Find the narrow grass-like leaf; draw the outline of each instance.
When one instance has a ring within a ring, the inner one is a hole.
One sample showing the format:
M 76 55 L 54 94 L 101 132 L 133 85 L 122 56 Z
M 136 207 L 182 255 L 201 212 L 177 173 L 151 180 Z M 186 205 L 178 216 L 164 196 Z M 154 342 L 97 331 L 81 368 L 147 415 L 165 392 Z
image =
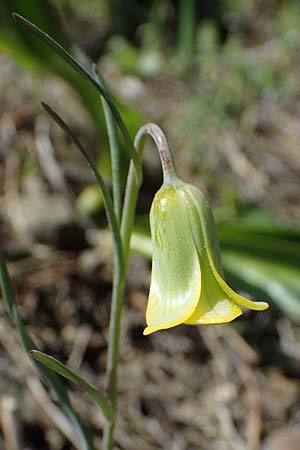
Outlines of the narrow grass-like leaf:
M 102 95 L 101 99 L 104 112 L 108 136 L 109 142 L 111 159 L 112 177 L 113 193 L 114 205 L 115 213 L 119 223 L 121 218 L 121 151 L 119 143 L 117 130 L 113 114 L 106 100 Z M 99 75 L 95 64 L 93 64 L 93 73 L 94 77 L 100 85 L 101 84 L 105 89 L 104 81 Z
M 10 318 L 13 323 L 16 324 L 17 318 L 17 313 L 15 307 L 14 300 L 13 302 L 14 296 L 6 267 L 6 266 L 4 262 L 0 257 L 0 273 L 1 285 L 3 294 L 3 298 L 6 310 L 9 315 Z
M 79 62 L 57 42 L 53 38 L 19 14 L 13 13 L 14 20 L 30 31 L 49 46 L 62 58 L 77 71 L 83 76 L 88 79 L 106 101 L 122 134 L 130 156 L 134 163 L 136 174 L 137 183 L 140 184 L 142 180 L 142 170 L 141 163 L 130 136 L 126 127 L 109 93 Z
M 180 0 L 179 5 L 179 13 L 178 36 L 178 49 L 177 53 L 180 61 L 180 58 L 186 71 L 191 69 L 192 64 L 193 60 L 194 50 L 194 41 L 196 21 L 196 4 L 195 0 Z
M 41 375 L 52 389 L 56 395 L 61 407 L 68 419 L 74 427 L 80 440 L 82 449 L 87 450 L 95 450 L 91 437 L 72 407 L 65 387 L 57 375 L 47 368 L 36 362 L 33 362 Z M 17 328 L 24 348 L 27 353 L 37 348 L 27 331 L 20 315 L 19 314 L 15 296 L 11 284 L 4 260 L 0 256 L 0 282 L 3 299 L 12 321 Z
M 70 49 L 70 43 L 67 35 L 62 26 L 59 13 L 57 8 L 52 0 L 12 0 L 0 0 L 0 52 L 4 51 L 22 64 L 25 69 L 33 70 L 38 73 L 46 71 L 51 72 L 67 81 L 79 95 L 83 104 L 93 119 L 95 123 L 101 132 L 105 132 L 105 126 L 104 119 L 98 99 L 95 95 L 95 89 L 84 77 L 79 77 L 72 67 L 66 64 L 51 48 L 47 46 L 33 34 L 29 33 L 27 29 L 21 26 L 17 26 L 11 19 L 13 11 L 17 11 L 21 15 L 25 15 L 31 22 L 35 23 L 47 33 L 50 33 L 55 40 L 61 43 L 66 49 Z
M 114 255 L 117 267 L 122 272 L 124 268 L 124 263 L 122 243 L 121 239 L 120 232 L 111 197 L 106 185 L 96 166 L 81 143 L 66 123 L 57 112 L 56 112 L 46 103 L 42 102 L 42 104 L 45 109 L 71 140 L 87 162 L 93 173 L 96 179 L 103 197 L 104 204 L 110 228 L 113 236 L 114 250 Z
M 82 387 L 89 396 L 97 405 L 101 410 L 108 421 L 112 421 L 114 418 L 114 412 L 112 407 L 107 398 L 95 387 L 82 378 L 61 362 L 53 357 L 41 352 L 33 349 L 30 353 L 33 358 L 41 363 L 45 366 L 62 376 L 72 381 Z

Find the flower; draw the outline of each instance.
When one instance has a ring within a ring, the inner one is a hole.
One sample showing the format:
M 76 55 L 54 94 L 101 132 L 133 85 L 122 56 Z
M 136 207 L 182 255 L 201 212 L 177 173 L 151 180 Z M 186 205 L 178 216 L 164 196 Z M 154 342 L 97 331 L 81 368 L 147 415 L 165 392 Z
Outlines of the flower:
M 253 302 L 234 292 L 224 280 L 218 240 L 212 211 L 208 202 L 202 192 L 194 186 L 185 183 L 178 178 L 174 178 L 171 183 L 164 183 L 154 198 L 150 214 L 150 222 L 153 250 L 153 258 L 151 282 L 146 317 L 147 327 L 144 331 L 145 335 L 181 324 L 197 325 L 225 323 L 233 320 L 242 314 L 242 307 L 254 310 L 263 310 L 268 308 L 268 304 L 264 302 Z

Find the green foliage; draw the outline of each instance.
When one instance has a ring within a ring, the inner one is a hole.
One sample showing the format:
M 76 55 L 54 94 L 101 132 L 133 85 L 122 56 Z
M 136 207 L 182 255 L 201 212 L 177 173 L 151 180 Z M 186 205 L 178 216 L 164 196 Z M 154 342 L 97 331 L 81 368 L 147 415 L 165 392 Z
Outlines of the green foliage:
M 194 45 L 196 18 L 196 0 L 181 0 L 179 3 L 179 12 L 178 35 L 178 44 L 177 56 L 181 61 L 181 63 L 184 67 L 186 72 L 192 68 L 193 64 L 194 49 Z
M 138 189 L 142 179 L 141 163 L 128 131 L 113 100 L 95 71 L 91 73 L 65 49 L 52 38 L 30 22 L 15 13 L 13 16 L 15 20 L 55 51 L 70 67 L 74 69 L 95 88 L 105 100 L 103 104 L 108 130 L 114 176 L 119 179 L 115 185 L 113 201 L 104 181 L 95 164 L 83 146 L 63 119 L 49 105 L 42 103 L 45 109 L 71 140 L 89 165 L 96 179 L 102 195 L 108 221 L 113 238 L 114 260 L 114 275 L 112 301 L 112 310 L 110 324 L 110 336 L 108 352 L 108 365 L 107 370 L 109 378 L 109 385 L 108 398 L 94 387 L 57 360 L 39 352 L 31 353 L 47 367 L 38 366 L 59 397 L 60 381 L 51 371 L 56 372 L 80 385 L 96 403 L 100 408 L 107 419 L 104 430 L 104 446 L 106 450 L 112 450 L 113 440 L 114 420 L 117 394 L 116 379 L 119 351 L 119 343 L 122 307 L 125 285 L 125 261 L 120 227 L 121 209 L 119 194 L 120 184 L 120 171 L 118 166 L 120 159 L 120 148 L 118 144 L 117 124 L 123 136 L 126 147 L 132 159 L 131 173 L 134 178 L 134 186 Z M 19 330 L 24 347 L 27 352 L 33 352 L 35 346 L 27 333 L 17 309 L 4 262 L 1 262 L 1 278 L 3 294 L 9 315 Z M 78 418 L 73 413 L 66 393 L 62 386 L 61 399 L 62 407 L 70 419 L 77 428 L 85 450 L 93 450 L 91 440 L 81 425 Z M 128 230 L 128 226 L 125 222 L 125 230 Z
M 90 114 L 99 130 L 105 130 L 105 123 L 102 110 L 94 89 L 87 79 L 81 77 L 61 58 L 54 53 L 50 47 L 44 45 L 42 41 L 37 39 L 23 28 L 16 25 L 12 19 L 12 13 L 22 14 L 52 37 L 71 53 L 76 53 L 80 59 L 79 62 L 85 69 L 89 63 L 88 58 L 77 49 L 71 48 L 68 38 L 61 24 L 60 16 L 57 9 L 54 7 L 53 2 L 46 0 L 42 2 L 35 0 L 29 0 L 25 2 L 20 0 L 0 0 L 0 50 L 10 54 L 21 64 L 28 69 L 38 72 L 50 72 L 62 78 L 73 87 L 74 90 L 78 93 L 82 103 Z M 117 105 L 121 112 L 126 113 L 130 118 L 131 127 L 134 129 L 138 128 L 140 121 L 140 117 L 138 113 L 127 107 Z
M 114 249 L 114 254 L 117 262 L 115 270 L 119 267 L 119 271 L 122 271 L 124 266 L 121 237 L 118 225 L 118 220 L 114 210 L 114 205 L 107 187 L 102 177 L 95 164 L 90 157 L 81 143 L 63 119 L 49 105 L 42 103 L 45 109 L 55 121 L 63 130 L 70 139 L 86 161 L 94 175 L 102 195 L 111 232 L 113 237 Z
M 38 363 L 35 363 L 35 365 L 41 375 L 55 394 L 66 416 L 66 419 L 72 424 L 80 442 L 83 450 L 95 450 L 90 436 L 78 416 L 72 408 L 66 388 L 56 374 L 52 371 Z M 5 306 L 8 314 L 13 324 L 17 327 L 24 350 L 28 353 L 38 348 L 37 347 L 27 332 L 26 328 L 19 313 L 15 297 L 5 263 L 3 258 L 0 258 L 0 285 Z
M 108 399 L 94 386 L 89 383 L 65 365 L 53 357 L 39 351 L 35 350 L 31 350 L 30 353 L 33 358 L 44 366 L 46 367 L 67 379 L 77 384 L 83 388 L 83 389 L 91 399 L 100 409 L 103 413 L 106 419 L 110 421 L 114 419 L 114 412 L 110 403 Z
M 255 221 L 247 219 L 243 221 L 239 219 L 235 221 L 220 224 L 218 229 L 221 242 L 222 254 L 226 275 L 238 288 L 251 294 L 257 299 L 258 294 L 262 299 L 267 299 L 283 313 L 293 320 L 300 319 L 300 291 L 299 278 L 300 256 L 300 229 L 284 227 L 276 224 L 272 221 L 261 223 L 256 217 Z
M 103 84 L 96 79 L 88 70 L 63 47 L 50 36 L 26 19 L 19 15 L 14 13 L 13 16 L 14 20 L 41 40 L 72 68 L 76 71 L 94 87 L 106 101 L 111 111 L 112 115 L 122 134 L 126 145 L 126 148 L 130 155 L 134 163 L 136 174 L 137 182 L 141 184 L 142 176 L 141 164 L 137 155 L 128 131 L 123 121 L 119 111 L 115 105 L 113 100 L 108 91 L 104 88 Z M 57 117 L 59 119 L 58 114 Z
M 229 33 L 224 43 L 220 41 L 219 32 L 214 22 L 204 21 L 199 25 L 196 33 L 195 66 L 195 74 L 197 81 L 188 91 L 182 107 L 183 113 L 178 124 L 179 130 L 183 133 L 188 133 L 191 138 L 187 146 L 194 155 L 198 151 L 199 145 L 198 135 L 203 136 L 213 133 L 216 137 L 219 132 L 223 133 L 231 129 L 234 123 L 241 129 L 250 126 L 244 124 L 243 119 L 246 113 L 253 105 L 265 102 L 271 98 L 276 98 L 278 102 L 287 104 L 300 95 L 300 87 L 297 74 L 299 70 L 298 58 L 300 18 L 298 12 L 299 4 L 290 1 L 283 4 L 275 10 L 274 17 L 262 36 L 257 36 L 258 42 L 250 45 L 242 32 Z M 238 19 L 253 20 L 250 2 L 246 2 L 246 11 L 242 8 L 242 4 L 238 2 L 241 7 L 236 9 L 233 21 Z M 195 128 L 197 131 L 197 139 L 193 140 Z M 211 149 L 215 145 L 211 141 Z
M 95 121 L 99 126 L 103 125 L 103 117 L 99 103 L 95 97 L 94 89 L 82 78 L 77 76 L 75 72 L 40 41 L 21 27 L 15 25 L 12 19 L 12 13 L 15 12 L 26 15 L 31 20 L 42 28 L 64 46 L 69 48 L 69 44 L 60 22 L 60 18 L 56 10 L 50 2 L 46 1 L 30 0 L 25 2 L 18 0 L 3 0 L 0 4 L 0 49 L 9 53 L 26 67 L 38 71 L 49 71 L 65 79 L 78 93 L 83 103 Z
M 154 3 L 152 15 L 139 31 L 141 46 L 137 48 L 123 36 L 112 39 L 106 50 L 123 72 L 129 72 L 145 78 L 165 76 L 172 81 L 183 77 L 185 82 L 184 97 L 179 99 L 179 120 L 172 124 L 180 138 L 188 135 L 189 139 L 185 141 L 185 149 L 190 152 L 190 160 L 199 154 L 199 147 L 207 148 L 208 143 L 212 154 L 218 145 L 213 140 L 221 133 L 230 132 L 235 125 L 245 132 L 251 131 L 249 121 L 244 120 L 247 113 L 253 106 L 265 103 L 271 100 L 284 104 L 289 104 L 300 95 L 298 51 L 299 47 L 299 29 L 300 25 L 299 4 L 292 0 L 281 2 L 277 0 L 269 0 L 263 4 L 255 0 L 244 2 L 236 0 L 224 0 L 218 4 L 216 14 L 210 15 L 216 19 L 205 19 L 195 24 L 195 39 L 193 44 L 192 34 L 193 24 L 188 27 L 187 37 L 180 37 L 180 30 L 186 30 L 187 27 L 177 28 L 177 41 L 181 42 L 178 48 L 169 38 L 170 26 L 166 17 L 171 11 L 164 12 L 160 2 Z M 180 54 L 188 55 L 189 50 L 179 50 L 185 46 L 193 49 L 191 67 Z M 175 12 L 177 21 L 189 20 L 186 7 L 183 12 L 187 17 L 181 17 L 179 11 Z M 255 24 L 260 11 L 263 16 L 264 27 Z M 208 8 L 208 2 L 203 2 L 200 8 Z M 221 34 L 222 26 L 226 31 L 226 37 Z

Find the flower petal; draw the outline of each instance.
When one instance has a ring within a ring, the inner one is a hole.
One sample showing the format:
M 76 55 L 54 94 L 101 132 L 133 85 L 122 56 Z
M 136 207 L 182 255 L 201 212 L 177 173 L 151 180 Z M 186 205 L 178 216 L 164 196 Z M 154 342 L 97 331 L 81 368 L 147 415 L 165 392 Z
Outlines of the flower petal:
M 194 311 L 200 297 L 201 285 L 201 279 L 199 259 L 197 250 L 191 235 L 190 225 L 182 192 L 171 187 L 163 187 L 156 195 L 152 205 L 150 216 L 151 233 L 153 244 L 153 262 L 151 284 L 148 305 L 146 315 L 147 327 L 143 334 L 149 334 L 160 329 L 169 328 L 184 322 Z
M 218 324 L 232 321 L 237 317 L 241 315 L 242 311 L 238 305 L 228 297 L 219 285 L 211 269 L 207 256 L 201 259 L 201 267 L 202 287 L 200 299 L 194 312 L 184 323 L 197 325 L 210 324 Z
M 245 298 L 238 294 L 228 286 L 222 277 L 223 275 L 220 252 L 215 223 L 212 211 L 209 204 L 203 194 L 195 187 L 189 184 L 186 193 L 191 207 L 188 209 L 191 211 L 196 208 L 199 214 L 195 215 L 192 212 L 189 214 L 194 237 L 198 250 L 205 262 L 206 256 L 207 255 L 211 273 L 223 294 L 222 294 L 221 298 L 225 299 L 232 304 L 233 302 L 240 306 L 253 310 L 266 310 L 269 306 L 267 302 L 255 302 Z M 196 230 L 201 228 L 203 235 L 201 236 L 197 235 Z M 195 217 L 199 217 L 199 221 L 201 221 L 201 225 L 197 224 Z M 202 303 L 202 295 L 201 293 L 200 304 Z M 205 286 L 207 286 L 206 282 L 207 278 L 205 276 Z M 201 267 L 202 272 L 205 267 Z
M 226 299 L 218 300 L 211 308 L 207 302 L 206 304 L 203 302 L 199 303 L 199 307 L 195 311 L 184 323 L 190 325 L 203 325 L 220 324 L 230 322 L 242 314 L 242 310 L 235 303 L 230 300 Z
M 239 305 L 248 309 L 260 311 L 265 310 L 269 308 L 269 304 L 267 302 L 259 301 L 254 301 L 247 299 L 244 297 L 238 294 L 228 286 L 226 282 L 220 276 L 214 268 L 213 267 L 213 271 L 217 281 L 224 292 L 230 299 Z
M 222 266 L 219 242 L 214 218 L 212 210 L 206 198 L 202 192 L 193 185 L 186 184 L 184 190 L 186 198 L 186 202 L 188 203 L 188 211 L 190 223 L 194 240 L 200 255 L 204 259 L 208 253 L 213 265 L 221 276 L 223 276 L 223 270 Z

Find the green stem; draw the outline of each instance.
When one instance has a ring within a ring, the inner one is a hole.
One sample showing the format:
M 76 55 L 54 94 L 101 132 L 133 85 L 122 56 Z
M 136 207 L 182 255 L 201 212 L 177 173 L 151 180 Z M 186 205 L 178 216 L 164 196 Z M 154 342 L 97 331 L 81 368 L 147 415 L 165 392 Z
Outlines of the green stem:
M 135 168 L 131 160 L 127 181 L 121 221 L 121 238 L 123 246 L 123 257 L 124 271 L 120 272 L 115 272 L 114 278 L 112 298 L 112 305 L 109 332 L 109 339 L 107 363 L 108 395 L 116 413 L 117 408 L 117 373 L 119 357 L 121 319 L 124 295 L 125 291 L 126 273 L 129 251 L 130 240 L 133 229 L 137 199 L 140 185 L 136 183 Z M 164 134 L 160 128 L 155 124 L 149 123 L 141 128 L 137 133 L 134 144 L 139 157 L 142 158 L 144 137 L 148 135 L 152 137 L 158 149 L 163 167 L 164 183 L 171 183 L 177 181 L 177 175 L 171 152 Z M 103 450 L 112 450 L 115 421 L 105 423 L 103 442 Z
M 126 277 L 125 272 L 117 274 L 114 278 L 112 298 L 111 316 L 109 330 L 109 339 L 106 374 L 108 381 L 108 394 L 114 410 L 116 413 L 117 405 L 117 373 L 119 356 L 121 321 L 123 302 L 125 290 L 125 285 Z M 115 419 L 111 422 L 106 422 L 104 429 L 103 446 L 103 450 L 111 450 L 113 445 L 113 433 L 115 425 Z
M 174 163 L 173 156 L 169 147 L 166 137 L 161 129 L 156 124 L 152 123 L 148 123 L 139 129 L 135 139 L 135 147 L 139 148 L 143 138 L 148 134 L 154 141 L 158 150 L 162 166 L 164 180 L 164 184 L 169 184 L 179 179 L 178 177 Z M 139 154 L 140 160 L 143 154 Z

